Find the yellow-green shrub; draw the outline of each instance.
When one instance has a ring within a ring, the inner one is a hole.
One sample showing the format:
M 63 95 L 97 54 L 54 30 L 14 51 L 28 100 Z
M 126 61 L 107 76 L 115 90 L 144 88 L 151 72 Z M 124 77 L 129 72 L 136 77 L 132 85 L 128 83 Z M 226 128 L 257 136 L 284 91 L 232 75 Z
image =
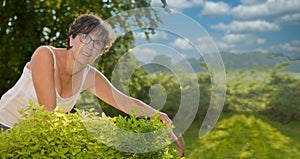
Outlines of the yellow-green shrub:
M 81 111 L 74 113 L 70 113 L 66 114 L 62 112 L 57 111 L 54 113 L 47 111 L 41 106 L 31 103 L 28 109 L 22 111 L 25 120 L 21 120 L 17 125 L 7 131 L 0 133 L 0 158 L 103 158 L 107 159 L 114 158 L 116 159 L 121 158 L 177 158 L 176 152 L 172 145 L 164 147 L 157 150 L 144 153 L 125 152 L 114 149 L 102 143 L 89 132 L 85 126 L 89 125 L 91 126 L 106 122 L 106 124 L 101 125 L 101 129 L 109 129 L 109 123 L 116 124 L 119 128 L 128 130 L 134 132 L 145 132 L 163 128 L 165 124 L 159 121 L 157 118 L 153 120 L 138 119 L 133 116 L 129 118 L 119 116 L 112 118 L 104 116 L 101 117 L 91 112 Z M 153 142 L 170 142 L 170 139 L 163 139 L 159 137 Z M 167 133 L 167 129 L 162 129 L 166 131 L 163 133 Z M 81 112 L 84 116 L 79 116 Z M 105 137 L 109 137 L 107 133 Z M 96 122 L 96 119 L 101 121 Z M 107 130 L 113 132 L 113 130 Z M 115 138 L 116 141 L 119 138 Z

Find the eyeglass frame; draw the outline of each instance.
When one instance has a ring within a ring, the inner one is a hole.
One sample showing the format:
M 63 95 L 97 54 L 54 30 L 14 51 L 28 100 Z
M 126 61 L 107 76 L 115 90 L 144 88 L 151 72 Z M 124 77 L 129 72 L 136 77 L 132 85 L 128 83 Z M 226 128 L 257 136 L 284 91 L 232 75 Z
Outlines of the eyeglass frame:
M 105 50 L 105 48 L 104 44 L 102 40 L 93 40 L 91 36 L 89 34 L 83 33 L 79 33 L 79 39 L 81 43 L 86 44 L 90 44 L 90 42 L 93 42 L 93 47 L 98 50 Z M 95 45 L 95 42 L 101 42 L 102 44 L 102 48 L 100 48 L 94 47 L 98 45 Z M 83 42 L 85 41 L 81 39 L 84 38 L 86 39 L 88 37 L 91 39 L 87 42 Z M 82 36 L 83 34 L 83 38 Z

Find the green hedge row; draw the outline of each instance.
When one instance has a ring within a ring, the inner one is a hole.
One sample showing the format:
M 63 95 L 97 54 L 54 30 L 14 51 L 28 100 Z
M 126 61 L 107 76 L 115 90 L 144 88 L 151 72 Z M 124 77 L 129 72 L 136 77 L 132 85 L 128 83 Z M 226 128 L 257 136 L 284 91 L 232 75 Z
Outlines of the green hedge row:
M 287 123 L 293 120 L 300 120 L 300 102 L 299 98 L 300 90 L 300 79 L 294 74 L 280 72 L 288 65 L 284 63 L 283 64 L 279 64 L 274 68 L 265 68 L 264 70 L 242 71 L 228 71 L 226 75 L 227 81 L 227 87 L 225 101 L 223 109 L 223 113 L 230 112 L 252 112 L 264 114 L 275 120 L 283 123 Z M 151 94 L 157 85 L 159 85 L 165 89 L 163 91 L 159 90 L 155 93 L 163 93 L 167 95 L 166 101 L 162 109 L 165 112 L 172 118 L 176 115 L 181 102 L 181 95 L 193 91 L 193 87 L 195 87 L 195 83 L 189 84 L 190 76 L 188 73 L 184 73 L 175 75 L 167 72 L 157 72 L 153 74 L 143 72 L 138 69 L 131 77 L 129 84 L 120 84 L 119 89 L 123 90 L 123 87 L 128 87 L 131 96 L 138 98 L 147 103 L 151 102 L 150 98 Z M 192 93 L 187 97 L 190 98 L 191 104 L 197 104 L 199 105 L 196 120 L 201 120 L 205 117 L 211 98 L 211 78 L 209 74 L 199 72 L 197 75 L 198 84 L 200 92 L 200 97 L 194 96 Z M 103 110 L 109 115 L 114 116 L 120 114 L 120 113 L 104 103 L 101 103 Z M 199 103 L 193 103 L 195 98 L 200 98 Z M 186 88 L 185 83 L 188 83 L 190 86 Z M 179 76 L 184 77 L 179 79 Z M 158 95 L 159 97 L 163 95 Z
M 0 133 L 0 158 L 96 158 L 111 159 L 130 158 L 134 159 L 143 158 L 160 158 L 165 159 L 178 158 L 174 145 L 171 144 L 171 139 L 166 135 L 171 129 L 165 129 L 165 124 L 158 120 L 158 116 L 152 120 L 148 120 L 143 118 L 139 119 L 133 116 L 127 117 L 117 116 L 119 117 L 108 117 L 103 114 L 102 116 L 92 111 L 87 111 L 79 110 L 78 112 L 65 114 L 59 111 L 52 113 L 45 110 L 44 107 L 31 103 L 30 107 L 22 112 L 24 119 L 12 128 L 6 131 Z M 140 135 L 142 133 L 146 134 L 148 132 L 156 132 L 152 137 Z
M 272 119 L 280 122 L 286 124 L 291 121 L 296 120 L 300 121 L 300 102 L 299 98 L 300 90 L 300 81 L 299 77 L 295 74 L 286 72 L 281 72 L 282 69 L 288 65 L 284 63 L 278 65 L 273 69 L 268 68 L 263 71 L 248 71 L 232 72 L 228 72 L 227 77 L 229 76 L 230 78 L 227 83 L 227 90 L 226 101 L 224 107 L 224 112 L 254 112 L 266 115 Z

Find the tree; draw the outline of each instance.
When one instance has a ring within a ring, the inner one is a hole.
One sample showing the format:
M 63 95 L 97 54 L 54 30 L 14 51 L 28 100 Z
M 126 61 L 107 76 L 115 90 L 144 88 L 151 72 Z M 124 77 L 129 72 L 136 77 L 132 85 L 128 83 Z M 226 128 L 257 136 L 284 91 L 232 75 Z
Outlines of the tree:
M 24 1 L 12 0 L 2 0 L 0 3 L 1 6 L 0 11 L 1 15 L 0 22 L 0 73 L 2 78 L 0 78 L 0 96 L 15 84 L 21 73 L 26 62 L 29 61 L 32 54 L 39 45 L 53 45 L 57 47 L 65 47 L 67 36 L 67 31 L 69 26 L 76 17 L 84 13 L 91 13 L 96 14 L 105 19 L 124 11 L 136 8 L 146 7 L 150 7 L 150 0 L 128 0 L 120 2 L 96 0 L 92 1 L 85 0 L 79 1 L 72 0 L 64 1 L 57 1 L 43 0 L 39 1 L 29 0 Z M 118 38 L 115 44 L 111 49 L 110 53 L 105 58 L 100 61 L 99 68 L 109 79 L 115 63 L 121 55 L 134 46 L 134 36 L 129 32 L 125 35 Z M 152 16 L 153 12 L 151 13 L 139 13 L 135 19 L 136 23 L 142 25 L 144 24 L 144 17 L 155 23 L 159 21 L 158 16 Z M 151 33 L 154 28 L 144 29 L 143 31 L 147 34 Z M 126 25 L 126 20 L 116 23 L 120 25 Z M 163 6 L 165 6 L 166 2 L 162 0 Z
M 163 72 L 164 71 L 168 72 L 172 71 L 169 69 L 172 69 L 172 62 L 170 57 L 166 55 L 162 54 L 160 55 L 155 56 L 152 60 L 153 66 L 154 71 L 157 72 L 155 71 L 159 71 Z

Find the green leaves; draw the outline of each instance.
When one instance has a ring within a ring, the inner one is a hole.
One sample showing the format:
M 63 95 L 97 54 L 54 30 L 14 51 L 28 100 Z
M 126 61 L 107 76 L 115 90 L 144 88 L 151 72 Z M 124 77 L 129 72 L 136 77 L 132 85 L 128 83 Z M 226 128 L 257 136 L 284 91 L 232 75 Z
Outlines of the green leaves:
M 1 14 L 0 23 L 0 73 L 2 77 L 0 80 L 0 94 L 3 94 L 7 90 L 14 85 L 22 72 L 24 66 L 30 59 L 32 54 L 39 45 L 52 45 L 56 47 L 65 47 L 68 37 L 67 35 L 69 26 L 73 21 L 77 17 L 81 14 L 90 13 L 98 15 L 103 19 L 107 19 L 124 11 L 131 10 L 137 8 L 150 7 L 150 0 L 104 1 L 97 0 L 93 1 L 86 0 L 76 1 L 64 1 L 60 0 L 56 1 L 51 1 L 47 0 L 43 1 L 27 1 L 11 0 L 9 1 L 1 1 L 1 6 L 0 10 Z M 109 77 L 111 72 L 119 58 L 133 46 L 134 38 L 125 36 L 124 40 L 120 40 L 116 42 L 117 44 L 111 48 L 110 54 L 115 54 L 101 61 L 101 65 L 105 66 L 106 72 L 103 67 L 101 70 L 105 75 Z M 135 15 L 133 21 L 147 34 L 151 33 L 160 20 L 155 13 L 142 12 Z M 130 25 L 126 20 L 128 17 L 124 16 L 124 21 L 120 19 L 112 26 L 114 27 L 118 25 L 122 27 Z M 151 29 L 146 29 L 144 26 L 151 23 Z
M 300 93 L 300 86 L 299 77 L 296 76 L 296 74 L 285 72 L 279 72 L 285 67 L 289 64 L 283 63 L 279 64 L 274 68 L 262 71 L 231 71 L 226 73 L 228 78 L 227 85 L 226 100 L 224 108 L 224 112 L 235 112 L 260 113 L 266 115 L 274 120 L 287 124 L 293 120 L 300 120 L 300 101 L 298 96 Z
M 286 73 L 282 73 L 278 71 L 282 69 L 282 67 L 286 67 L 286 63 L 281 64 L 283 65 L 277 65 L 271 72 L 270 79 L 266 88 L 265 88 L 269 93 L 267 97 L 267 108 L 265 112 L 269 117 L 285 124 L 289 123 L 293 120 L 300 120 L 300 102 L 299 98 L 300 90 L 300 81 L 298 76 L 298 78 L 294 75 L 296 74 Z
M 92 111 L 79 111 L 79 113 L 70 113 L 66 114 L 59 110 L 54 113 L 45 110 L 44 107 L 30 102 L 30 106 L 26 109 L 21 111 L 20 112 L 25 120 L 20 120 L 20 122 L 12 128 L 7 131 L 0 133 L 0 158 L 38 158 L 42 157 L 57 158 L 127 158 L 174 158 L 176 155 L 176 151 L 168 145 L 170 144 L 170 140 L 166 137 L 166 133 L 170 130 L 164 129 L 159 136 L 154 136 L 152 142 L 155 146 L 161 148 L 143 153 L 134 153 L 119 151 L 121 149 L 114 149 L 105 143 L 114 143 L 123 146 L 133 146 L 126 143 L 131 140 L 135 142 L 139 142 L 139 147 L 148 147 L 144 145 L 150 142 L 143 136 L 138 140 L 130 134 L 134 134 L 154 131 L 164 127 L 164 123 L 160 122 L 157 118 L 153 120 L 139 119 L 133 116 L 129 117 L 108 117 L 103 114 L 101 117 Z M 129 135 L 125 136 L 116 130 L 119 129 L 126 130 Z M 165 145 L 168 147 L 160 147 L 160 145 Z M 124 145 L 121 141 L 126 141 Z
M 139 119 L 134 116 L 126 117 L 119 116 L 114 118 L 108 117 L 103 113 L 101 117 L 92 115 L 87 118 L 86 117 L 88 113 L 87 112 L 78 110 L 80 115 L 83 116 L 82 121 L 88 131 L 95 137 L 100 141 L 106 145 L 114 149 L 121 151 L 120 155 L 130 156 L 133 154 L 140 157 L 143 156 L 152 156 L 154 158 L 160 156 L 164 156 L 165 147 L 167 147 L 171 144 L 171 140 L 167 135 L 170 129 L 165 128 L 165 124 L 159 121 L 157 117 L 152 120 L 144 119 Z

